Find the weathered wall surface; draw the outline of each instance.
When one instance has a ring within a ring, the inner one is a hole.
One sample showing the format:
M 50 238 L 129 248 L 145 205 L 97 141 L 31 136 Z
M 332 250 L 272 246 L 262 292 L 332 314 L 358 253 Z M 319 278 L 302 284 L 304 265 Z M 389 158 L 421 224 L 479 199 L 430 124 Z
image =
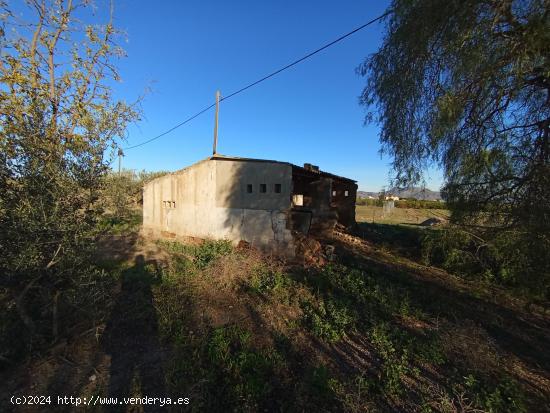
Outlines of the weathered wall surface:
M 177 236 L 190 236 L 202 238 L 229 239 L 235 242 L 243 240 L 260 249 L 288 256 L 294 256 L 294 246 L 291 232 L 287 228 L 287 212 L 290 207 L 291 169 L 289 165 L 265 162 L 249 162 L 226 160 L 205 160 L 186 169 L 154 180 L 144 187 L 143 227 L 158 233 L 171 233 Z
M 164 176 L 149 183 L 144 187 L 143 226 L 147 228 L 170 233 L 200 237 L 207 237 L 212 231 L 210 220 L 209 211 L 214 207 L 215 195 L 211 188 L 215 188 L 215 166 L 209 162 L 200 162 L 191 168 Z
M 287 164 L 265 162 L 216 160 L 216 190 L 216 206 L 220 207 L 254 209 L 272 210 L 289 208 L 292 180 L 292 167 Z M 261 192 L 261 185 L 265 185 L 266 192 Z M 275 185 L 280 185 L 279 192 L 275 192 Z M 250 184 L 252 192 L 248 192 Z
M 347 227 L 355 225 L 355 209 L 357 193 L 357 185 L 351 182 L 335 180 L 332 185 L 332 189 L 331 206 L 337 211 L 339 223 Z

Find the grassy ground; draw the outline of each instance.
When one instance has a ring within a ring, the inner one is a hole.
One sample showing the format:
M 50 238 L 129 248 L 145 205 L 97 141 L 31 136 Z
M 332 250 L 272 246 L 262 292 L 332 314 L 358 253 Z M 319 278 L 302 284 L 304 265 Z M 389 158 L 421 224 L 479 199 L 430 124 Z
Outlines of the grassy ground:
M 447 219 L 449 216 L 449 211 L 442 209 L 424 209 L 402 208 L 395 208 L 388 214 L 384 214 L 383 208 L 374 206 L 358 205 L 356 208 L 356 216 L 358 222 L 364 222 L 390 224 L 418 224 L 429 218 L 438 218 Z
M 323 267 L 306 268 L 266 257 L 251 249 L 237 249 L 223 241 L 190 244 L 148 240 L 135 233 L 108 237 L 100 246 L 106 276 L 114 280 L 109 305 L 98 310 L 96 328 L 80 333 L 57 345 L 50 354 L 12 373 L 12 389 L 33 394 L 61 394 L 86 396 L 189 397 L 189 406 L 171 406 L 168 411 L 227 412 L 302 411 L 505 412 L 547 411 L 550 400 L 550 355 L 546 352 L 550 336 L 550 318 L 543 308 L 526 311 L 525 303 L 511 298 L 506 291 L 468 283 L 438 269 L 421 266 L 418 260 L 418 227 L 365 223 L 359 228 L 362 238 L 338 237 L 322 241 L 336 246 L 334 261 Z M 98 406 L 86 410 L 112 411 Z M 127 411 L 146 411 L 140 406 Z

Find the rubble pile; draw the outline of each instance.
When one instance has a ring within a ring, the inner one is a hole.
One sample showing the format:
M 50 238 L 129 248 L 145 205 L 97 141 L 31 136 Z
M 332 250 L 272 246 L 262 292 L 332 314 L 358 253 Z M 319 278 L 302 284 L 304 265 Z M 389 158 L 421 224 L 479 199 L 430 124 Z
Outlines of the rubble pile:
M 294 240 L 296 247 L 296 257 L 304 266 L 324 266 L 328 260 L 327 255 L 321 243 L 317 240 L 301 233 L 296 233 L 294 236 Z

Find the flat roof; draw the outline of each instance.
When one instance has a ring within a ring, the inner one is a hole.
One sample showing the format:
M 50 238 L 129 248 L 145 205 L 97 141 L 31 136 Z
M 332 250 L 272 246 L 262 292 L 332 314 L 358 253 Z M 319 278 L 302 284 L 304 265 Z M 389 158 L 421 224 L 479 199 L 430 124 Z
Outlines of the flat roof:
M 309 174 L 315 174 L 336 179 L 348 181 L 355 183 L 358 181 L 352 179 L 340 176 L 320 170 L 316 171 L 299 166 L 288 162 L 272 160 L 251 158 L 247 158 L 231 156 L 217 154 L 212 156 L 205 159 L 206 160 L 228 160 L 232 161 L 255 162 L 261 162 L 283 164 L 288 165 L 292 167 L 305 172 Z
M 323 171 L 316 171 L 299 166 L 288 162 L 264 159 L 248 158 L 217 154 L 203 159 L 193 164 L 181 169 L 174 171 L 169 174 L 175 174 L 184 171 L 201 163 L 212 160 L 230 161 L 253 162 L 273 163 L 287 165 L 291 166 L 293 169 L 298 170 L 309 175 L 319 175 L 330 178 L 354 183 L 358 182 L 352 179 L 340 176 Z M 152 182 L 163 177 L 159 177 L 149 182 Z

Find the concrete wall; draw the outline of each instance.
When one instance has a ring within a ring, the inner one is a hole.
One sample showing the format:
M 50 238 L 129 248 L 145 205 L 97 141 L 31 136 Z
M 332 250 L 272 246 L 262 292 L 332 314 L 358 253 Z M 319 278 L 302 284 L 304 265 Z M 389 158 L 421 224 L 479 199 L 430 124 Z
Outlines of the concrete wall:
M 210 218 L 209 213 L 215 202 L 215 194 L 211 188 L 215 188 L 215 165 L 208 162 L 201 162 L 191 168 L 161 177 L 144 186 L 143 200 L 143 227 L 178 235 L 186 235 L 200 237 L 207 237 L 211 232 Z M 175 202 L 175 206 L 167 205 L 168 202 Z
M 291 232 L 287 228 L 288 211 L 290 207 L 290 194 L 292 182 L 292 174 L 290 165 L 268 162 L 224 160 L 205 160 L 181 171 L 161 177 L 147 184 L 143 191 L 143 227 L 158 234 L 162 233 L 203 238 L 229 239 L 235 242 L 243 240 L 262 250 L 288 256 L 294 256 L 294 246 Z M 265 185 L 266 193 L 260 192 L 261 185 Z M 252 185 L 252 193 L 248 192 L 248 185 Z M 280 185 L 280 192 L 276 192 L 276 185 Z
M 243 161 L 216 160 L 216 184 L 217 188 L 216 195 L 216 206 L 220 207 L 271 210 L 289 208 L 292 180 L 292 167 L 287 164 L 265 162 Z M 260 189 L 261 184 L 265 185 L 266 192 L 261 194 Z M 280 184 L 280 193 L 275 192 L 275 184 Z M 248 185 L 251 185 L 252 193 L 248 192 Z

